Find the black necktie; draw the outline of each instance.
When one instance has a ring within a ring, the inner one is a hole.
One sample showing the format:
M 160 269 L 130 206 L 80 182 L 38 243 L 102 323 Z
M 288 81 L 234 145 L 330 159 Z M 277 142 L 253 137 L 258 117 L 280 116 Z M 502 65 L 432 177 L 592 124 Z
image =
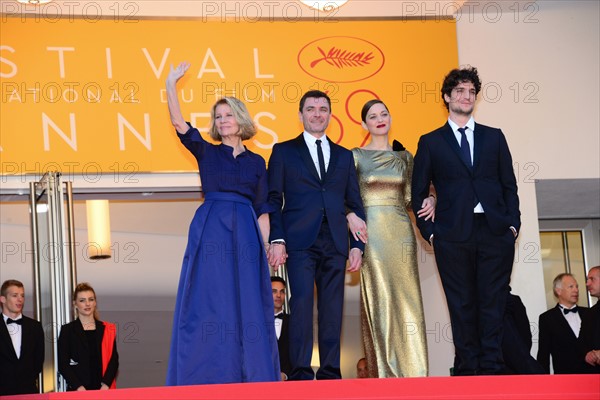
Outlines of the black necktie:
M 564 308 L 563 309 L 563 313 L 566 315 L 571 312 L 576 313 L 578 312 L 578 307 L 576 306 L 570 309 Z
M 324 181 L 325 175 L 325 164 L 324 157 L 321 145 L 322 141 L 320 139 L 316 141 L 319 166 L 321 181 Z
M 461 154 L 464 160 L 467 164 L 468 166 L 472 166 L 470 147 L 465 134 L 467 127 L 462 127 L 464 128 L 458 128 L 459 133 L 460 131 L 461 136 L 461 140 L 460 144 L 461 150 Z
M 14 320 L 10 318 L 7 318 L 6 324 L 8 325 L 9 324 L 16 323 L 14 324 L 22 325 L 22 318 L 20 319 Z
M 277 318 L 279 319 L 283 319 L 283 313 L 282 313 L 275 315 L 274 318 L 277 319 Z

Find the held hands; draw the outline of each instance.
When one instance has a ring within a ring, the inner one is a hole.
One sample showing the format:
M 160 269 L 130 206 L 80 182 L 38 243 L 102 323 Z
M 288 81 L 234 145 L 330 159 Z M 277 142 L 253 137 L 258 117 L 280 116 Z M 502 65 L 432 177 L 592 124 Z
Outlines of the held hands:
M 435 210 L 436 202 L 435 197 L 431 196 L 425 198 L 422 203 L 421 208 L 417 213 L 417 218 L 424 218 L 425 221 L 429 220 L 430 217 L 433 223 L 435 219 Z
M 356 241 L 361 241 L 366 244 L 368 240 L 368 236 L 366 223 L 353 212 L 347 214 L 348 227 L 353 236 Z
M 274 243 L 269 246 L 267 253 L 268 263 L 272 266 L 275 271 L 277 271 L 280 265 L 285 264 L 288 256 L 287 255 L 285 244 L 279 243 Z
M 191 64 L 189 62 L 185 61 L 179 64 L 175 69 L 171 63 L 170 70 L 170 71 L 167 77 L 166 84 L 169 85 L 175 85 L 178 80 L 186 73 L 189 68 Z
M 362 262 L 362 252 L 360 249 L 356 248 L 352 248 L 350 251 L 349 258 L 349 265 L 347 269 L 348 272 L 355 272 L 359 270 L 361 266 Z

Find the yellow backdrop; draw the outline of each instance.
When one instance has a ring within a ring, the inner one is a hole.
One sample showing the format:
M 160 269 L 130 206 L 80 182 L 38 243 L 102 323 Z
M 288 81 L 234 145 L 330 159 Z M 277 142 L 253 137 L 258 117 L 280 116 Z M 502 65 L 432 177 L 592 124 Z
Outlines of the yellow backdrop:
M 347 148 L 363 145 L 367 135 L 360 125 L 360 109 L 365 101 L 377 96 L 386 102 L 393 117 L 392 136 L 414 152 L 419 136 L 444 122 L 446 114 L 439 92 L 444 75 L 458 64 L 454 21 L 391 21 L 286 22 L 282 21 L 240 22 L 165 21 L 149 20 L 130 22 L 70 20 L 48 21 L 5 17 L 1 23 L 0 53 L 1 109 L 0 153 L 2 174 L 19 174 L 55 170 L 87 173 L 189 171 L 198 169 L 196 163 L 179 142 L 170 124 L 163 85 L 170 65 L 187 59 L 193 65 L 178 87 L 184 115 L 202 131 L 206 131 L 210 106 L 222 95 L 235 95 L 246 103 L 258 127 L 259 133 L 245 145 L 268 159 L 273 144 L 296 136 L 303 130 L 298 118 L 298 103 L 302 93 L 310 89 L 327 91 L 332 99 L 333 117 L 327 135 Z

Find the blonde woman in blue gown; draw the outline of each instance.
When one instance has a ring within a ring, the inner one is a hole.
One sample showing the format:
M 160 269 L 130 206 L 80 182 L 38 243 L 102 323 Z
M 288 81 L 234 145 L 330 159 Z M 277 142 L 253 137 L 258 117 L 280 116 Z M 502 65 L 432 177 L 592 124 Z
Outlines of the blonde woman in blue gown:
M 361 322 L 363 341 L 370 377 L 416 377 L 428 375 L 428 359 L 425 324 L 416 254 L 416 241 L 409 213 L 411 206 L 411 183 L 413 156 L 395 140 L 393 148 L 389 143 L 389 133 L 391 125 L 391 116 L 385 104 L 379 100 L 371 100 L 364 105 L 361 114 L 363 128 L 368 130 L 371 140 L 365 147 L 352 149 L 367 219 L 368 239 L 360 272 L 361 282 Z M 435 200 L 433 196 L 424 201 L 418 214 L 433 217 Z M 350 226 L 352 233 L 357 230 Z
M 256 134 L 256 129 L 244 104 L 236 98 L 225 97 L 217 101 L 211 109 L 211 124 L 209 135 L 220 144 L 215 145 L 205 140 L 196 129 L 186 122 L 181 112 L 175 86 L 191 65 L 185 62 L 171 69 L 166 82 L 167 100 L 172 123 L 182 144 L 193 154 L 197 161 L 204 195 L 204 202 L 198 209 L 191 223 L 181 273 L 175 309 L 167 378 L 167 386 L 185 385 L 274 381 L 280 380 L 279 358 L 273 320 L 273 304 L 269 270 L 264 246 L 269 236 L 269 214 L 266 167 L 264 159 L 246 148 L 242 142 Z

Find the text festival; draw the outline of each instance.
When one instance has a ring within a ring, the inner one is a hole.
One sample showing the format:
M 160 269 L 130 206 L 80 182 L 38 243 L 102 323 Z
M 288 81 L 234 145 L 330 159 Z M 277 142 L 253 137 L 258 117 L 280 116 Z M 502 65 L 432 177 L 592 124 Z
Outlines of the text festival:
M 78 82 L 69 79 L 70 72 L 76 69 L 74 62 L 77 57 L 77 48 L 47 46 L 45 50 L 54 62 L 45 66 L 46 71 L 57 71 L 57 81 L 47 82 L 18 81 L 20 66 L 12 55 L 18 52 L 15 48 L 7 45 L 0 45 L 1 103 L 6 104 L 23 104 L 40 103 L 45 105 L 58 104 L 89 103 L 128 104 L 139 105 L 148 101 L 142 95 L 144 85 L 136 82 L 120 82 L 114 79 L 113 58 L 111 48 L 106 48 L 102 57 L 105 64 L 102 80 L 104 85 L 96 81 Z M 203 111 L 190 113 L 190 122 L 200 127 L 207 125 L 210 117 L 209 108 L 215 100 L 224 96 L 235 96 L 248 103 L 274 103 L 278 101 L 297 103 L 303 92 L 310 89 L 324 89 L 316 83 L 306 88 L 295 82 L 280 82 L 275 79 L 275 74 L 262 71 L 260 65 L 260 50 L 254 47 L 248 55 L 252 57 L 253 81 L 226 83 L 228 75 L 211 48 L 206 48 L 200 62 L 192 75 L 197 80 L 197 85 L 181 89 L 180 97 L 183 103 L 196 103 L 202 105 Z M 64 142 L 77 152 L 77 116 L 72 112 L 68 112 L 68 126 L 62 126 L 54 120 L 50 111 L 42 111 L 39 117 L 44 138 L 44 151 L 50 151 L 50 132 L 54 131 Z M 119 108 L 116 117 L 119 139 L 119 150 L 125 150 L 125 132 L 131 132 L 148 150 L 152 150 L 150 112 L 143 113 L 143 127 L 137 126 L 123 113 L 130 110 L 124 106 Z M 259 134 L 253 144 L 260 148 L 269 149 L 278 141 L 278 135 L 274 130 L 266 126 L 265 121 L 275 121 L 276 115 L 266 109 L 253 113 Z M 161 57 L 153 57 L 147 48 L 140 48 L 143 62 L 157 81 L 161 82 L 171 64 L 181 60 L 169 60 L 171 48 L 165 48 Z M 161 88 L 152 102 L 166 103 L 166 91 Z M 9 151 L 6 147 L 0 151 Z

